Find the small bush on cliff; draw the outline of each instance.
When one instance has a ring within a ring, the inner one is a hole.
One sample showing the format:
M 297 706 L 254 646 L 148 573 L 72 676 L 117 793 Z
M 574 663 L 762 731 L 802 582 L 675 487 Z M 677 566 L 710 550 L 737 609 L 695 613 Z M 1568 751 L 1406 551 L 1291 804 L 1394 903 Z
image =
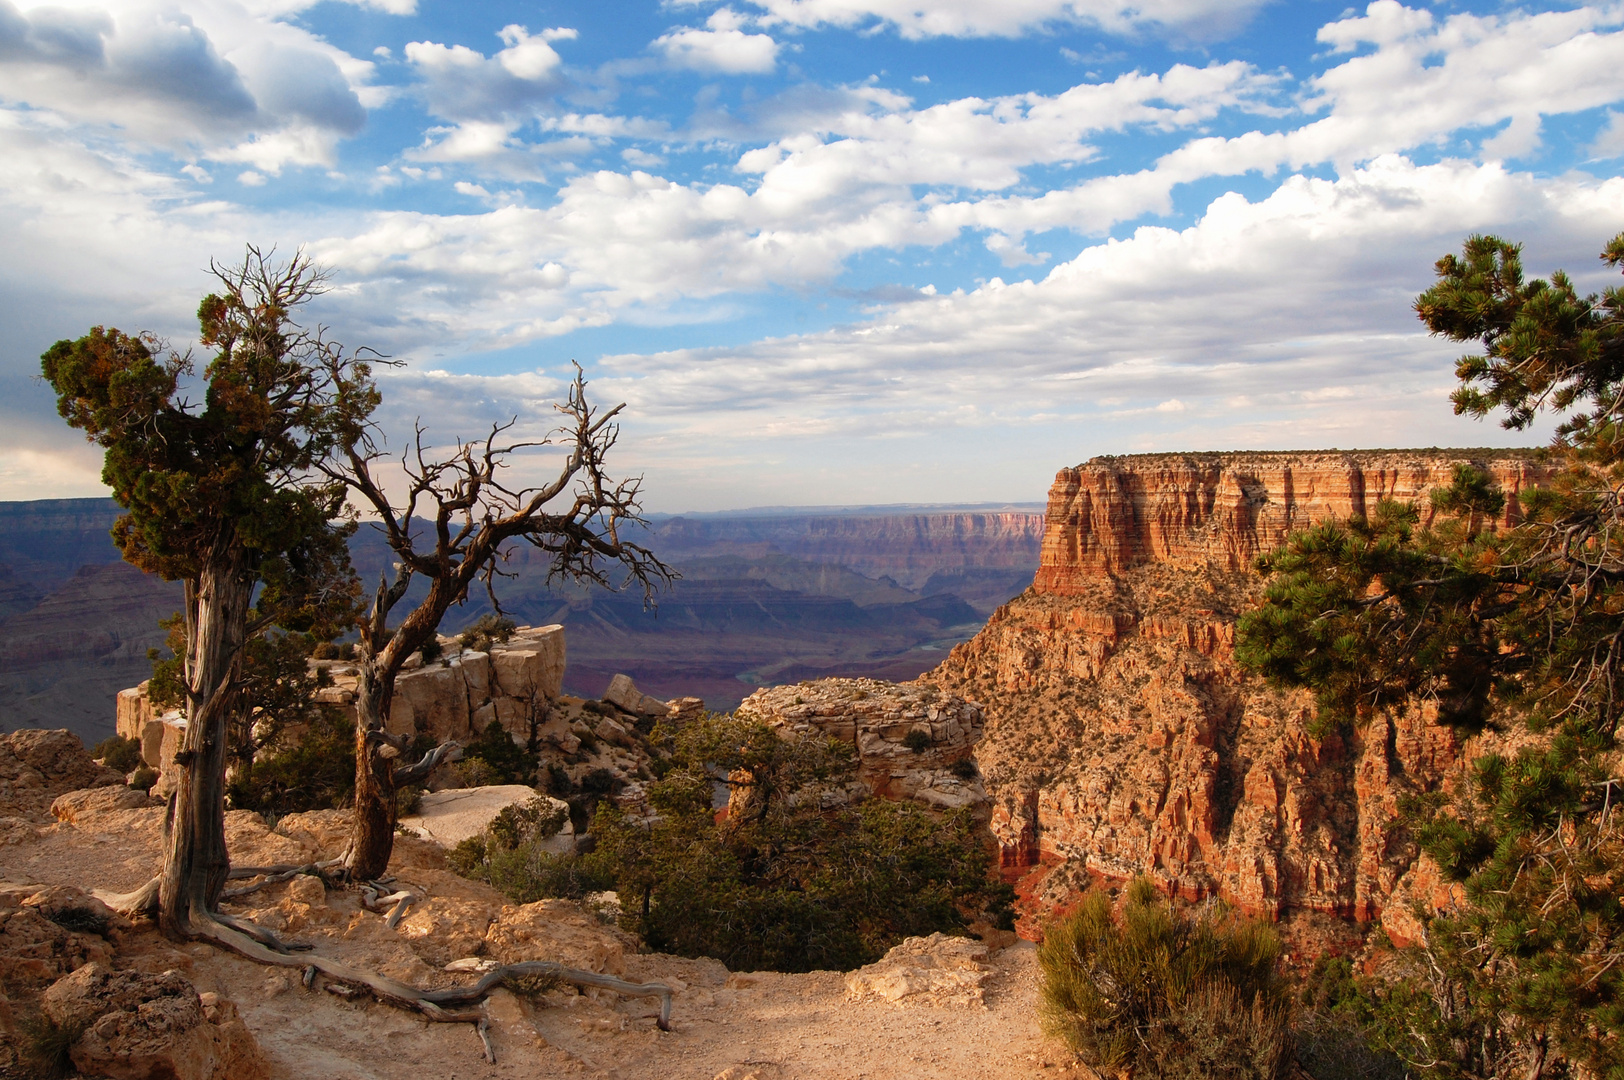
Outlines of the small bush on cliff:
M 1272 928 L 1213 907 L 1195 911 L 1178 910 L 1141 877 L 1132 883 L 1120 914 L 1113 913 L 1110 897 L 1101 890 L 1090 891 L 1075 914 L 1047 930 L 1039 955 L 1045 1023 L 1093 1067 L 1149 1080 L 1271 1080 L 1282 1075 L 1290 1059 L 1289 993 L 1278 972 L 1280 946 Z
M 469 626 L 462 630 L 459 636 L 459 643 L 464 650 L 488 652 L 493 643 L 507 643 L 517 627 L 514 621 L 508 618 L 492 614 L 486 614 Z
M 103 760 L 106 766 L 119 772 L 128 774 L 143 763 L 140 755 L 141 745 L 139 741 L 115 735 L 98 743 L 92 751 L 92 757 Z
M 514 742 L 500 720 L 492 720 L 472 743 L 464 751 L 462 769 L 471 786 L 526 784 L 534 783 L 538 766 L 538 754 Z
M 674 733 L 656 731 L 670 749 L 672 767 L 648 786 L 652 817 L 632 816 L 616 805 L 602 805 L 593 823 L 597 863 L 613 875 L 626 928 L 642 935 L 652 947 L 689 956 L 713 956 L 733 968 L 796 971 L 851 968 L 873 961 L 906 936 L 958 931 L 976 917 L 1009 923 L 1011 890 L 989 878 L 990 863 L 967 813 L 935 815 L 913 804 L 873 799 L 854 806 L 846 801 L 845 786 L 856 770 L 853 750 L 839 741 L 800 737 L 786 738 L 758 723 L 714 715 Z M 729 812 L 719 820 L 712 801 L 713 784 L 723 777 L 733 792 Z

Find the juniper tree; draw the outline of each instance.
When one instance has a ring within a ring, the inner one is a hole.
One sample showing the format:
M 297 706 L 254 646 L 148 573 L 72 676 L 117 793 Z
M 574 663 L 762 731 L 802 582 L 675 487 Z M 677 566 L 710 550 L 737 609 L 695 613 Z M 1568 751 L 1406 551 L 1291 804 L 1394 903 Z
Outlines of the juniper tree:
M 1487 474 L 1463 465 L 1433 500 L 1436 520 L 1423 528 L 1416 507 L 1383 502 L 1372 515 L 1299 532 L 1258 564 L 1269 575 L 1264 604 L 1241 621 L 1236 656 L 1278 685 L 1313 688 L 1321 725 L 1360 724 L 1387 711 L 1432 702 L 1439 722 L 1473 733 L 1492 727 L 1522 728 L 1535 737 L 1513 757 L 1487 756 L 1474 763 L 1470 797 L 1457 805 L 1423 793 L 1411 807 L 1424 848 L 1448 878 L 1466 884 L 1466 908 L 1430 924 L 1426 992 L 1400 991 L 1406 1015 L 1388 1010 L 1389 1043 L 1430 1076 L 1541 1076 L 1576 1063 L 1600 1075 L 1624 1076 L 1624 832 L 1618 811 L 1617 728 L 1624 705 L 1624 595 L 1624 290 L 1581 296 L 1564 273 L 1526 281 L 1518 246 L 1476 235 L 1436 265 L 1437 281 L 1414 306 L 1434 334 L 1482 347 L 1458 360 L 1455 413 L 1479 417 L 1501 412 L 1503 426 L 1518 431 L 1551 412 L 1560 417 L 1547 486 L 1521 494 L 1523 522 L 1500 532 L 1483 527 L 1504 505 Z M 1602 253 L 1608 266 L 1624 262 L 1623 234 Z M 1422 998 L 1433 1006 L 1422 1018 L 1412 1008 Z
M 56 342 L 42 357 L 43 374 L 57 393 L 59 414 L 106 450 L 102 478 L 126 512 L 113 527 L 113 538 L 128 562 L 184 585 L 183 649 L 179 690 L 188 726 L 175 763 L 183 768 L 166 817 L 164 866 L 155 884 L 160 923 L 165 933 L 184 939 L 223 919 L 215 908 L 229 869 L 222 818 L 228 723 L 239 705 L 245 646 L 266 626 L 331 629 L 349 618 L 359 592 L 348 562 L 344 488 L 313 471 L 352 426 L 363 422 L 375 403 L 365 363 L 292 318 L 294 310 L 321 290 L 321 276 L 303 255 L 277 265 L 250 247 L 242 264 L 212 267 L 220 287 L 199 305 L 200 343 L 214 353 L 200 373 L 201 401 L 188 396 L 198 372 L 190 355 L 167 351 L 155 337 L 97 326 L 78 340 Z

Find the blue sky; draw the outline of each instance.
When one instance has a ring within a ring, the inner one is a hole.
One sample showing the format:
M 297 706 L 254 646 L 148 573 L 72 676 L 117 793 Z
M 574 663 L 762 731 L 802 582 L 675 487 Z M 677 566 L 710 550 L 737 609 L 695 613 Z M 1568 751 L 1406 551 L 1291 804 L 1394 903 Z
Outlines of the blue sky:
M 1039 499 L 1056 469 L 1096 454 L 1169 450 L 1521 444 L 1542 439 L 1449 415 L 1454 346 L 1426 338 L 1408 308 L 1435 260 L 1477 230 L 1524 241 L 1532 270 L 1565 266 L 1593 289 L 1607 280 L 1595 254 L 1624 224 L 1624 7 L 1615 5 L 1227 0 L 751 0 L 584 4 L 200 0 L 0 3 L 0 500 L 100 494 L 97 454 L 58 420 L 36 368 L 45 346 L 99 323 L 156 331 L 184 349 L 210 257 L 232 259 L 246 242 L 308 251 L 333 272 L 333 288 L 310 311 L 348 344 L 374 346 L 406 362 L 385 376 L 384 426 L 399 438 L 420 416 L 439 441 L 470 437 L 508 415 L 539 434 L 574 359 L 602 399 L 627 402 L 619 465 L 644 476 L 649 509 L 671 512 L 765 505 L 996 501 Z

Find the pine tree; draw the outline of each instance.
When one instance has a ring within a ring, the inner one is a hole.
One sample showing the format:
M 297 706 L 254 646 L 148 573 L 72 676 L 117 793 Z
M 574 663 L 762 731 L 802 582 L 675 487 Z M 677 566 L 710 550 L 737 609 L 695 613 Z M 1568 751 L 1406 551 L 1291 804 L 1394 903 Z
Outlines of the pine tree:
M 1236 656 L 1277 685 L 1313 688 L 1321 726 L 1362 723 L 1386 711 L 1432 701 L 1440 722 L 1469 732 L 1519 725 L 1537 738 L 1513 757 L 1489 756 L 1475 762 L 1470 797 L 1458 803 L 1424 797 L 1412 808 L 1423 846 L 1447 877 L 1466 885 L 1465 910 L 1430 922 L 1425 981 L 1391 991 L 1409 1013 L 1386 1026 L 1388 1042 L 1422 1074 L 1442 1077 L 1545 1076 L 1577 1063 L 1601 1076 L 1624 1076 L 1624 829 L 1618 811 L 1617 732 L 1624 692 L 1624 290 L 1581 297 L 1565 274 L 1525 281 L 1518 246 L 1476 235 L 1436 265 L 1437 281 L 1414 305 L 1432 333 L 1483 347 L 1458 361 L 1455 413 L 1480 417 L 1501 412 L 1504 427 L 1524 430 L 1542 413 L 1560 414 L 1549 486 L 1521 495 L 1522 524 L 1497 533 L 1484 527 L 1505 505 L 1485 473 L 1461 465 L 1448 489 L 1434 495 L 1436 522 L 1422 529 L 1416 507 L 1383 502 L 1369 518 L 1327 523 L 1296 535 L 1258 564 L 1269 577 L 1263 607 L 1241 620 Z M 1602 254 L 1608 265 L 1624 262 L 1623 233 Z

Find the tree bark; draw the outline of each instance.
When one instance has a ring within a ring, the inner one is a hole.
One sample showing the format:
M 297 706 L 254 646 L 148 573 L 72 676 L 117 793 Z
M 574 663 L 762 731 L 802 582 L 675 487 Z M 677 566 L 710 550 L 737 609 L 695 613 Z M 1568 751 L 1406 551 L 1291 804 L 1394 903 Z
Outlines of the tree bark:
M 387 670 L 378 671 L 376 662 L 370 659 L 359 665 L 355 743 L 356 759 L 354 825 L 349 867 L 353 880 L 366 881 L 384 876 L 391 854 L 397 815 L 393 780 L 394 756 L 386 757 L 380 752 L 387 744 L 379 737 L 387 734 L 386 721 L 393 691 L 394 673 Z
M 158 890 L 160 929 L 169 937 L 183 939 L 193 936 L 192 913 L 206 914 L 215 908 L 230 870 L 224 830 L 224 787 L 227 750 L 226 726 L 236 695 L 235 680 L 255 580 L 247 550 L 231 535 L 217 541 L 196 580 L 187 584 L 187 617 L 191 625 L 186 666 L 187 730 L 175 762 L 183 767 L 178 786 L 170 796 L 165 824 L 165 859 Z

